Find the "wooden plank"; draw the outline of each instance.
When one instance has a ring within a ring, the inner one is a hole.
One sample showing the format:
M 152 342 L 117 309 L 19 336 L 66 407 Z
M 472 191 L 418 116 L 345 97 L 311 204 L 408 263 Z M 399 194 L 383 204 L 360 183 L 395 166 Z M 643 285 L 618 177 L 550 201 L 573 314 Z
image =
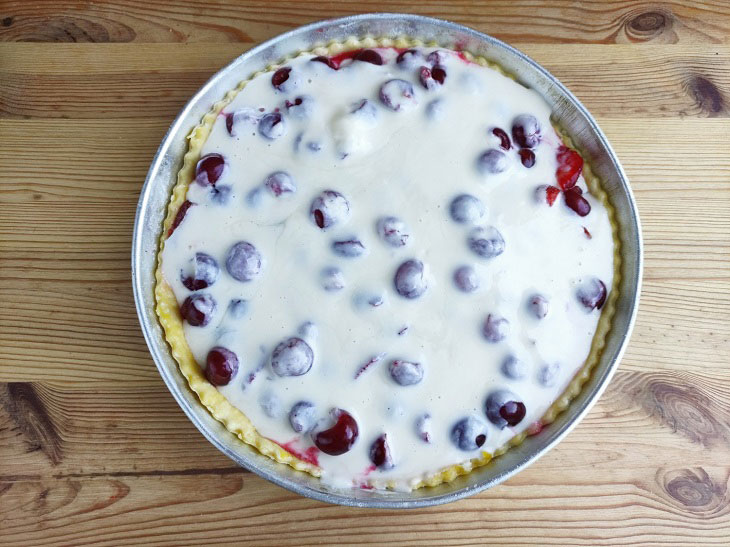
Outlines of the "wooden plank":
M 730 16 L 722 0 L 707 0 L 692 2 L 627 2 L 622 0 L 573 2 L 569 0 L 559 0 L 548 3 L 529 0 L 478 2 L 426 0 L 416 3 L 402 1 L 387 3 L 372 0 L 341 2 L 275 0 L 265 2 L 225 3 L 212 1 L 178 2 L 122 0 L 90 3 L 77 0 L 65 0 L 48 3 L 41 0 L 7 2 L 0 14 L 0 40 L 43 42 L 260 42 L 295 27 L 317 20 L 374 11 L 413 13 L 453 20 L 507 41 L 558 43 L 570 42 L 577 43 L 727 43 L 730 32 Z
M 0 76 L 4 84 L 0 89 L 0 117 L 82 118 L 173 117 L 197 89 L 215 72 L 245 50 L 239 44 L 201 46 L 115 44 L 101 45 L 0 44 Z M 692 45 L 635 47 L 627 45 L 563 45 L 525 44 L 522 49 L 551 71 L 577 95 L 596 116 L 653 118 L 662 117 L 728 117 L 730 113 L 730 47 L 725 45 L 710 46 Z M 105 54 L 93 55 L 97 48 Z

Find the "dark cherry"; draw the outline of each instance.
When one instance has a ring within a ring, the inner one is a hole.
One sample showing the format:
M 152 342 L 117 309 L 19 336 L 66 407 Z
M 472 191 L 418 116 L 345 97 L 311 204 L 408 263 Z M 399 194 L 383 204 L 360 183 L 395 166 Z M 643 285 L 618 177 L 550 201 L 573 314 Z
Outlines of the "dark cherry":
M 506 318 L 493 314 L 489 314 L 486 319 L 482 327 L 482 334 L 487 341 L 491 343 L 497 343 L 504 339 L 508 335 L 510 326 L 509 322 Z
M 453 427 L 451 433 L 451 440 L 458 448 L 464 451 L 473 451 L 483 446 L 486 441 L 488 432 L 486 423 L 476 417 L 470 416 L 457 422 Z
M 291 409 L 289 413 L 289 421 L 293 430 L 298 433 L 307 433 L 315 427 L 317 421 L 316 416 L 316 408 L 313 403 L 306 401 L 298 401 Z
M 319 56 L 312 58 L 311 61 L 323 63 L 333 70 L 337 70 L 338 68 L 332 60 L 331 58 L 324 56 Z
M 376 230 L 381 239 L 387 244 L 393 247 L 401 247 L 406 245 L 410 237 L 409 231 L 403 221 L 395 217 L 389 216 L 379 218 L 376 224 Z
M 300 376 L 307 373 L 312 367 L 314 356 L 312 349 L 303 339 L 296 337 L 291 337 L 278 344 L 272 352 L 271 361 L 272 368 L 277 375 L 282 377 L 291 376 Z
M 550 364 L 547 364 L 543 366 L 538 370 L 537 375 L 537 379 L 540 384 L 545 387 L 551 387 L 555 385 L 557 381 L 557 377 L 561 367 L 558 363 L 554 363 Z
M 286 135 L 287 131 L 287 125 L 285 120 L 281 113 L 276 112 L 266 114 L 262 117 L 258 125 L 258 129 L 260 134 L 267 139 L 274 140 Z
M 521 148 L 534 148 L 539 142 L 541 138 L 541 129 L 538 121 L 534 116 L 527 114 L 517 116 L 513 121 L 512 128 L 512 137 L 515 143 Z
M 390 469 L 394 467 L 391 451 L 388 443 L 386 434 L 382 434 L 373 442 L 370 448 L 369 454 L 371 462 L 378 468 L 382 470 Z
M 583 159 L 576 151 L 561 144 L 557 151 L 556 157 L 558 164 L 556 171 L 557 182 L 562 190 L 567 190 L 575 185 L 582 171 L 583 165 Z
M 210 295 L 206 293 L 196 293 L 186 298 L 180 309 L 182 317 L 192 326 L 197 327 L 204 327 L 209 323 L 216 310 L 217 306 L 215 299 Z
M 527 304 L 529 311 L 538 319 L 543 319 L 548 314 L 549 308 L 549 304 L 548 299 L 544 296 L 539 294 L 535 294 L 530 297 Z
M 417 384 L 422 381 L 424 374 L 423 366 L 419 363 L 402 360 L 392 360 L 389 366 L 389 371 L 391 376 L 396 383 L 402 386 L 408 386 Z
M 318 196 L 313 201 L 310 208 L 310 215 L 315 224 L 322 230 L 326 230 L 335 225 L 344 223 L 349 218 L 350 212 L 350 205 L 348 200 L 340 193 L 332 190 L 325 190 Z
M 458 223 L 467 224 L 475 224 L 481 220 L 485 213 L 486 209 L 482 201 L 478 198 L 469 194 L 460 194 L 453 199 L 450 204 L 449 210 L 451 218 Z
M 382 103 L 388 108 L 394 111 L 404 111 L 412 109 L 418 104 L 415 96 L 415 92 L 412 85 L 408 81 L 400 79 L 391 79 L 384 83 L 380 88 L 379 93 L 379 97 Z
M 458 268 L 454 271 L 453 278 L 456 287 L 463 292 L 468 293 L 473 292 L 478 289 L 480 285 L 480 280 L 475 270 L 472 266 L 466 265 Z
M 340 241 L 334 241 L 332 244 L 332 249 L 335 254 L 342 257 L 353 258 L 362 256 L 366 253 L 367 249 L 360 240 L 353 238 Z
M 587 310 L 591 311 L 595 309 L 601 309 L 605 302 L 607 295 L 607 290 L 605 284 L 599 278 L 592 278 L 581 285 L 576 292 L 576 296 L 579 301 Z
M 528 372 L 528 365 L 523 361 L 512 355 L 508 355 L 503 361 L 500 369 L 507 378 L 514 380 L 519 380 L 525 378 Z
M 167 236 L 170 237 L 175 230 L 181 223 L 183 221 L 188 210 L 194 204 L 187 200 L 185 200 L 181 205 L 168 231 Z
M 378 110 L 375 104 L 371 101 L 367 99 L 362 99 L 350 105 L 350 113 L 356 116 L 360 119 L 364 119 L 370 121 L 372 121 L 376 119 L 378 115 Z
M 427 56 L 426 60 L 429 64 L 433 66 L 442 64 L 445 62 L 447 54 L 441 50 L 435 50 Z
M 564 191 L 565 203 L 566 205 L 581 217 L 587 216 L 591 212 L 591 207 L 589 203 L 582 195 L 582 191 L 578 186 L 574 186 Z
M 511 150 L 511 142 L 509 137 L 507 133 L 502 129 L 498 127 L 492 128 L 492 132 L 500 141 L 500 147 L 505 150 Z
M 381 55 L 376 51 L 371 49 L 363 49 L 354 56 L 354 61 L 360 61 L 365 62 L 376 65 L 383 65 L 383 59 Z
M 506 244 L 504 239 L 499 230 L 492 226 L 476 227 L 469 234 L 467 240 L 468 245 L 472 252 L 481 258 L 490 259 L 500 255 L 504 252 Z
M 396 291 L 402 296 L 409 299 L 414 299 L 423 295 L 429 286 L 425 274 L 425 267 L 422 261 L 411 259 L 402 263 L 398 268 L 394 277 L 394 283 Z
M 252 281 L 261 273 L 263 262 L 261 255 L 254 245 L 245 241 L 241 241 L 236 243 L 229 249 L 226 260 L 226 268 L 229 274 L 235 279 L 242 282 Z
M 196 166 L 196 172 L 195 181 L 202 186 L 215 185 L 223 173 L 225 166 L 225 161 L 222 155 L 216 153 L 212 153 L 201 157 Z
M 415 63 L 417 61 L 422 58 L 422 54 L 418 50 L 412 49 L 402 51 L 397 57 L 396 60 L 397 65 L 402 68 L 411 68 Z
M 527 168 L 530 168 L 534 166 L 536 159 L 534 152 L 530 149 L 526 148 L 519 149 L 519 154 L 522 165 Z
M 216 346 L 209 351 L 206 360 L 206 364 L 205 375 L 209 382 L 216 386 L 223 386 L 228 384 L 238 371 L 239 361 L 235 353 L 226 348 L 220 346 Z
M 535 200 L 539 203 L 546 203 L 550 206 L 552 206 L 560 193 L 560 189 L 554 186 L 546 185 L 541 185 L 536 188 L 535 193 Z
M 508 166 L 508 158 L 502 151 L 495 149 L 489 149 L 480 155 L 477 160 L 477 167 L 480 173 L 485 174 L 497 174 L 506 170 Z
M 526 407 L 519 397 L 510 391 L 506 390 L 499 390 L 492 393 L 487 397 L 485 405 L 485 411 L 487 416 L 490 421 L 501 429 L 507 426 L 513 427 L 519 424 L 525 416 L 526 412 Z
M 358 425 L 355 419 L 346 411 L 340 409 L 336 409 L 332 412 L 333 416 L 336 421 L 334 425 L 328 429 L 316 433 L 313 438 L 315 445 L 323 452 L 329 455 L 335 456 L 343 454 L 347 452 L 351 449 L 358 437 L 359 433 Z
M 242 127 L 255 127 L 259 122 L 261 116 L 259 114 L 255 109 L 249 107 L 245 107 L 230 113 L 226 114 L 226 127 L 229 134 L 233 137 L 239 136 L 241 126 Z
M 289 173 L 282 171 L 277 171 L 267 176 L 264 184 L 267 188 L 275 197 L 279 197 L 283 195 L 290 195 L 296 192 L 297 187 L 293 178 Z
M 191 261 L 193 270 L 192 275 L 185 275 L 185 272 L 181 272 L 181 280 L 184 286 L 190 290 L 195 291 L 203 289 L 215 283 L 219 277 L 220 271 L 217 261 L 211 256 L 205 253 L 198 252 Z
M 282 87 L 285 82 L 289 80 L 291 69 L 290 67 L 282 67 L 275 71 L 271 78 L 271 82 L 274 88 L 282 92 Z
M 419 79 L 422 85 L 428 90 L 432 90 L 444 84 L 446 77 L 446 70 L 441 66 L 438 65 L 431 68 L 424 66 L 421 67 L 419 71 Z
M 320 275 L 321 283 L 322 287 L 327 291 L 331 292 L 338 291 L 344 288 L 346 284 L 344 278 L 342 271 L 338 268 L 334 267 L 328 267 L 323 269 Z

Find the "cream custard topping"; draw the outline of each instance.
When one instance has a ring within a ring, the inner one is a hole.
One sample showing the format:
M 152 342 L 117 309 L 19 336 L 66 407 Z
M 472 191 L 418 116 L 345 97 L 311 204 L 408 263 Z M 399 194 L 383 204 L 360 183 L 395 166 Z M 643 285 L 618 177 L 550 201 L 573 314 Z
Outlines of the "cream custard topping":
M 303 53 L 279 70 L 256 75 L 219 114 L 202 149 L 196 176 L 161 255 L 162 271 L 182 310 L 185 337 L 196 361 L 225 398 L 249 418 L 259 434 L 318 465 L 323 480 L 333 485 L 410 488 L 439 470 L 492 452 L 540 420 L 586 361 L 614 273 L 614 244 L 608 211 L 587 189 L 576 153 L 566 148 L 550 124 L 551 108 L 539 94 L 454 52 L 420 47 L 405 52 L 384 47 L 332 59 Z

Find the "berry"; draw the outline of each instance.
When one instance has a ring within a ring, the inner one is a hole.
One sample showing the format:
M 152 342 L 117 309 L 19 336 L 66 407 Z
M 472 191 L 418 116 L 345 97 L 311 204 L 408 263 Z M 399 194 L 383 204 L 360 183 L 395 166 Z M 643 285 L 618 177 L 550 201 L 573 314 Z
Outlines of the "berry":
M 557 377 L 561 367 L 557 362 L 552 364 L 547 364 L 541 367 L 538 371 L 537 375 L 537 379 L 540 384 L 545 387 L 551 387 L 555 385 L 557 381 Z
M 172 224 L 169 229 L 167 234 L 168 238 L 170 237 L 175 230 L 181 223 L 184 219 L 188 209 L 194 204 L 189 201 L 185 200 L 181 205 L 174 219 Z
M 480 285 L 480 281 L 475 269 L 471 266 L 465 265 L 456 269 L 453 275 L 454 282 L 459 290 L 466 293 L 473 292 L 478 289 Z
M 199 160 L 196 166 L 196 170 L 195 181 L 202 186 L 215 185 L 223 173 L 225 166 L 225 161 L 222 155 L 216 153 L 212 153 L 204 156 Z
M 205 327 L 210 321 L 217 308 L 216 300 L 210 295 L 206 293 L 196 293 L 186 298 L 180 309 L 182 317 L 192 326 L 197 327 Z
M 428 55 L 426 59 L 427 63 L 433 66 L 442 64 L 445 62 L 447 54 L 445 51 L 439 50 L 435 50 Z
M 403 221 L 395 217 L 389 216 L 379 218 L 376 224 L 376 230 L 381 239 L 387 244 L 393 247 L 401 247 L 406 245 L 410 237 L 409 231 Z
M 310 61 L 323 63 L 333 70 L 337 70 L 338 69 L 337 65 L 333 62 L 331 58 L 324 56 L 319 56 L 312 58 Z
M 558 164 L 556 171 L 557 182 L 562 190 L 567 190 L 575 185 L 582 171 L 583 165 L 583 159 L 576 151 L 563 145 L 558 148 L 556 157 Z
M 581 217 L 587 216 L 591 212 L 591 207 L 589 203 L 582 195 L 582 191 L 578 186 L 574 186 L 564 191 L 565 201 L 566 205 Z
M 335 225 L 344 223 L 349 219 L 350 213 L 350 206 L 348 201 L 341 193 L 331 190 L 326 190 L 313 200 L 310 209 L 310 215 L 313 221 L 320 229 L 325 230 Z
M 277 171 L 267 176 L 264 183 L 266 187 L 275 197 L 279 197 L 283 195 L 290 195 L 296 192 L 297 187 L 291 175 L 283 171 Z
M 526 408 L 523 402 L 513 393 L 507 390 L 499 390 L 490 394 L 487 398 L 485 405 L 485 411 L 487 416 L 490 421 L 501 429 L 507 426 L 513 427 L 520 423 L 525 416 L 526 412 Z
M 312 97 L 304 95 L 295 98 L 293 102 L 288 100 L 285 101 L 285 106 L 289 115 L 294 119 L 305 120 L 310 117 L 314 109 L 315 102 Z
M 313 429 L 316 424 L 316 409 L 313 403 L 306 401 L 298 401 L 291 409 L 289 413 L 289 422 L 293 430 L 298 433 L 307 433 Z
M 491 343 L 496 343 L 504 339 L 509 333 L 509 329 L 510 325 L 508 320 L 506 318 L 493 314 L 489 314 L 486 319 L 482 327 L 482 332 L 485 339 Z
M 271 361 L 272 370 L 279 376 L 300 376 L 307 373 L 312 367 L 314 356 L 312 349 L 305 341 L 297 337 L 292 337 L 278 344 L 272 352 Z
M 382 470 L 390 469 L 394 467 L 391 450 L 387 441 L 387 434 L 382 434 L 373 442 L 370 448 L 369 454 L 371 462 L 378 468 Z
M 421 440 L 427 443 L 430 443 L 432 439 L 432 420 L 430 414 L 427 413 L 420 416 L 416 419 L 415 425 L 415 429 L 417 434 Z
M 336 409 L 331 412 L 333 418 L 336 420 L 334 425 L 328 429 L 319 432 L 312 436 L 316 446 L 324 453 L 335 456 L 343 454 L 347 452 L 351 449 L 358 437 L 359 433 L 358 425 L 354 418 L 346 411 L 340 409 Z
M 389 366 L 389 371 L 391 376 L 396 383 L 402 386 L 406 386 L 418 384 L 422 381 L 424 374 L 423 366 L 419 363 L 400 360 L 392 360 Z
M 194 258 L 191 261 L 193 271 L 192 275 L 186 275 L 181 270 L 181 280 L 184 286 L 192 291 L 203 289 L 215 283 L 219 276 L 220 271 L 216 260 L 208 254 L 202 253 L 196 253 Z
M 421 52 L 417 50 L 413 49 L 409 49 L 399 53 L 396 59 L 396 64 L 400 67 L 405 69 L 413 67 L 419 60 L 422 56 Z
M 509 355 L 503 361 L 500 369 L 507 378 L 515 380 L 520 380 L 527 376 L 528 370 L 527 364 L 513 355 Z
M 244 317 L 247 313 L 249 308 L 249 302 L 244 299 L 232 299 L 229 303 L 228 312 L 233 319 L 240 319 Z
M 229 134 L 233 137 L 235 137 L 242 133 L 243 130 L 247 128 L 252 128 L 258 125 L 261 116 L 259 114 L 255 109 L 249 107 L 245 107 L 230 113 L 226 113 L 226 127 Z
M 469 416 L 461 420 L 454 425 L 451 432 L 451 440 L 458 448 L 464 451 L 472 451 L 478 449 L 486 442 L 487 436 L 487 425 L 481 420 L 473 416 Z
M 536 294 L 529 298 L 527 306 L 531 313 L 538 319 L 542 319 L 548 314 L 549 308 L 549 303 L 547 298 L 540 294 Z
M 350 240 L 336 241 L 332 243 L 332 249 L 334 253 L 341 257 L 352 258 L 359 257 L 365 254 L 367 250 L 360 240 L 354 238 L 348 239 Z
M 384 83 L 380 88 L 379 93 L 379 97 L 382 103 L 388 108 L 394 111 L 408 111 L 415 107 L 417 103 L 413 86 L 407 81 L 400 79 L 391 79 Z
M 607 294 L 607 290 L 605 285 L 599 278 L 592 278 L 581 285 L 576 292 L 576 296 L 579 301 L 588 311 L 592 311 L 595 309 L 601 309 L 605 302 Z
M 229 274 L 235 279 L 242 282 L 247 282 L 253 280 L 260 274 L 262 267 L 262 258 L 256 247 L 246 241 L 241 241 L 234 244 L 228 252 L 226 262 L 226 267 Z
M 522 165 L 527 168 L 530 168 L 534 166 L 536 160 L 535 153 L 531 150 L 527 148 L 523 148 L 519 150 L 519 154 Z
M 376 51 L 371 49 L 363 49 L 354 56 L 354 61 L 360 61 L 365 62 L 376 65 L 383 65 L 383 59 L 381 55 Z
M 500 141 L 500 147 L 505 150 L 511 150 L 511 142 L 509 137 L 507 133 L 502 129 L 498 127 L 492 128 L 492 134 L 496 136 Z
M 428 90 L 432 90 L 444 84 L 446 76 L 446 72 L 443 66 L 437 66 L 430 68 L 422 66 L 419 71 L 419 79 L 422 85 Z
M 512 137 L 515 143 L 521 148 L 534 148 L 539 142 L 541 138 L 541 132 L 538 120 L 532 115 L 525 114 L 517 116 L 513 121 L 512 128 Z
M 469 248 L 477 255 L 482 258 L 489 259 L 501 255 L 505 249 L 505 242 L 500 232 L 493 226 L 475 227 L 470 233 L 467 240 Z
M 283 411 L 280 399 L 275 395 L 271 393 L 268 393 L 261 396 L 259 400 L 259 404 L 264 413 L 271 418 L 279 418 Z
M 469 194 L 461 194 L 454 198 L 451 202 L 449 210 L 452 219 L 458 223 L 467 224 L 477 224 L 486 213 L 486 208 L 481 200 L 474 196 Z
M 331 292 L 343 289 L 346 285 L 342 271 L 338 268 L 334 267 L 328 267 L 323 269 L 320 275 L 321 284 L 324 289 Z
M 546 203 L 551 207 L 555 201 L 560 193 L 560 189 L 554 186 L 546 185 L 541 185 L 536 188 L 535 193 L 535 200 L 539 203 Z
M 497 174 L 506 170 L 508 166 L 508 158 L 502 151 L 495 149 L 489 149 L 480 155 L 477 161 L 477 167 L 480 173 L 485 174 Z
M 287 132 L 287 125 L 285 120 L 281 113 L 276 112 L 266 114 L 262 117 L 258 125 L 258 129 L 260 134 L 267 139 L 274 140 L 284 136 Z
M 288 67 L 282 67 L 275 71 L 271 78 L 271 82 L 274 88 L 280 91 L 284 91 L 284 85 L 289 79 L 292 68 Z
M 367 99 L 362 99 L 354 103 L 350 107 L 350 113 L 361 119 L 372 121 L 376 119 L 378 115 L 378 111 L 376 105 L 371 101 Z
M 394 284 L 397 292 L 402 296 L 409 299 L 414 299 L 419 297 L 424 294 L 428 287 L 428 283 L 425 274 L 425 267 L 422 261 L 411 259 L 402 263 L 398 268 L 394 277 Z
M 209 382 L 216 386 L 223 386 L 228 384 L 238 371 L 239 362 L 236 354 L 226 348 L 220 346 L 216 346 L 209 351 L 206 360 L 206 364 L 205 375 Z

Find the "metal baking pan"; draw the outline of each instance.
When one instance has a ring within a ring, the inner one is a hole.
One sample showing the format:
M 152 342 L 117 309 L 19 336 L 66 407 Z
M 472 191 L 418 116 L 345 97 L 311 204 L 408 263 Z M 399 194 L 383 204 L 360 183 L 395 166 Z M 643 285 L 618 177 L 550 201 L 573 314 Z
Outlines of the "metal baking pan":
M 139 199 L 133 236 L 132 265 L 134 296 L 143 333 L 160 374 L 183 411 L 210 442 L 237 463 L 276 484 L 302 495 L 326 502 L 360 507 L 413 508 L 451 502 L 496 485 L 528 466 L 553 447 L 583 418 L 604 390 L 616 369 L 628 342 L 637 311 L 642 276 L 642 244 L 639 218 L 628 180 L 605 136 L 587 110 L 559 81 L 533 60 L 503 42 L 458 24 L 421 16 L 380 13 L 354 16 L 314 23 L 283 34 L 246 52 L 214 75 L 188 102 L 168 130 L 153 160 Z M 154 310 L 154 276 L 157 247 L 171 190 L 187 146 L 186 136 L 213 104 L 249 75 L 292 53 L 353 36 L 414 37 L 446 47 L 459 47 L 497 62 L 525 85 L 539 91 L 552 107 L 555 120 L 567 130 L 599 176 L 617 214 L 623 261 L 616 313 L 604 352 L 590 379 L 568 409 L 542 431 L 488 464 L 450 483 L 408 492 L 393 492 L 357 489 L 338 490 L 327 487 L 317 479 L 270 460 L 239 440 L 212 417 L 189 388 L 170 352 Z

